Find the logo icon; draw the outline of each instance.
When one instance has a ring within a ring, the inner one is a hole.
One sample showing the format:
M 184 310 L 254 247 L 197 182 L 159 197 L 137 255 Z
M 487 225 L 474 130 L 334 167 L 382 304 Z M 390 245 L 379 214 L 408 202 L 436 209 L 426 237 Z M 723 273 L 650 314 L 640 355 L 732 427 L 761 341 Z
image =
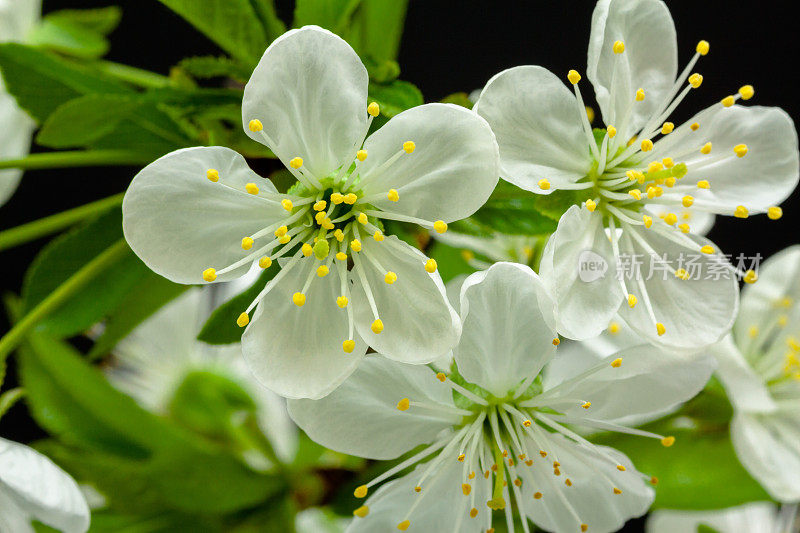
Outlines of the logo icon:
M 590 250 L 585 250 L 578 256 L 578 274 L 581 281 L 588 283 L 593 282 L 604 277 L 608 269 L 608 263 L 602 256 Z

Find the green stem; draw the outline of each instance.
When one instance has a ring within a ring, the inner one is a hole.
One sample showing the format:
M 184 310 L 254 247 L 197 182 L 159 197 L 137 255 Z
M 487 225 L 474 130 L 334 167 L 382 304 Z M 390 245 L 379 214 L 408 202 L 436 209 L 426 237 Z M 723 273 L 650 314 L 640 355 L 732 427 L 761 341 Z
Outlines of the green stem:
M 121 239 L 90 261 L 58 287 L 12 327 L 13 328 L 0 339 L 0 361 L 4 361 L 7 355 L 19 345 L 32 328 L 85 286 L 96 276 L 117 262 L 129 252 L 127 241 Z
M 147 155 L 131 151 L 119 150 L 80 150 L 78 151 L 63 151 L 32 154 L 22 159 L 0 161 L 0 169 L 16 168 L 26 170 L 33 170 L 90 166 L 133 165 L 143 165 L 152 162 L 153 158 Z
M 95 214 L 103 212 L 122 203 L 124 192 L 119 194 L 46 217 L 9 229 L 0 232 L 0 252 L 13 247 L 59 231 L 70 226 Z
M 145 88 L 161 88 L 170 85 L 170 79 L 166 76 L 127 65 L 108 61 L 101 61 L 99 64 L 100 69 L 106 73 L 128 83 Z

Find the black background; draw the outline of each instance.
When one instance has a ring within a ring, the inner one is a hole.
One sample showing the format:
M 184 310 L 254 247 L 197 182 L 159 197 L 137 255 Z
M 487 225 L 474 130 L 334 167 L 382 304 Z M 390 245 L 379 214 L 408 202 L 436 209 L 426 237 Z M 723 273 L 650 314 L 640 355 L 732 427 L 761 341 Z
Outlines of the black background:
M 428 101 L 436 101 L 453 92 L 477 90 L 499 70 L 522 64 L 539 64 L 564 77 L 571 67 L 584 73 L 593 1 L 493 1 L 411 0 L 399 60 L 403 78 L 419 86 Z M 749 82 L 756 87 L 756 97 L 747 104 L 782 106 L 796 121 L 800 111 L 797 96 L 797 55 L 800 48 L 796 36 L 796 21 L 779 2 L 746 5 L 739 10 L 734 3 L 682 1 L 667 2 L 677 26 L 680 68 L 691 58 L 697 40 L 710 40 L 711 52 L 698 63 L 696 70 L 704 75 L 704 84 L 683 102 L 671 119 L 676 124 Z M 214 45 L 155 0 L 44 0 L 44 12 L 67 8 L 85 8 L 116 4 L 124 9 L 123 23 L 111 37 L 112 47 L 108 59 L 167 74 L 170 67 L 186 56 L 221 53 Z M 0 228 L 7 228 L 120 192 L 135 174 L 136 168 L 99 168 L 27 172 L 15 197 L 0 209 Z M 744 220 L 720 216 L 709 237 L 726 253 L 768 256 L 797 241 L 799 192 L 783 203 L 784 217 L 774 222 L 761 215 Z M 2 290 L 18 292 L 24 271 L 45 241 L 39 241 L 1 253 Z M 22 406 L 16 406 L 3 422 L 0 435 L 23 441 L 38 436 Z M 277 1 L 278 8 L 284 20 L 290 19 L 293 1 Z M 586 85 L 584 98 L 591 93 Z M 747 179 L 760 180 L 755 174 Z

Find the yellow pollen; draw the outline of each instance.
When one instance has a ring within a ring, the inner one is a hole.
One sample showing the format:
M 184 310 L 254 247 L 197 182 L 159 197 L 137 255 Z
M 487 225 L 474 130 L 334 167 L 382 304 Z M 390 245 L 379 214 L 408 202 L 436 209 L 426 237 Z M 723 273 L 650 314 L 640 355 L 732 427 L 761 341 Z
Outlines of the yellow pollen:
M 367 157 L 368 154 L 367 151 L 362 149 L 362 150 L 357 151 L 356 157 L 359 161 L 363 162 Z
M 287 244 L 291 239 L 292 238 L 288 235 L 284 235 L 278 239 L 279 243 L 283 244 Z
M 613 493 L 617 495 L 622 494 L 622 491 L 616 487 L 613 488 Z
M 686 208 L 688 208 L 692 206 L 694 202 L 694 198 L 691 195 L 687 195 L 682 198 L 682 205 Z
M 592 107 L 588 106 L 585 106 L 585 109 L 589 123 L 591 124 L 593 121 L 595 117 L 595 113 Z
M 390 271 L 385 274 L 385 276 L 384 281 L 388 284 L 392 284 L 396 282 L 397 278 L 397 276 L 395 272 Z
M 615 127 L 610 125 L 607 127 L 607 131 L 609 138 L 614 138 L 616 135 L 617 131 Z
M 624 42 L 620 40 L 618 40 L 613 43 L 612 49 L 615 54 L 620 54 L 624 52 L 625 48 Z
M 567 77 L 571 84 L 575 85 L 576 84 L 580 81 L 581 77 L 579 73 L 575 70 L 570 70 L 568 73 Z
M 701 180 L 697 182 L 697 187 L 703 189 L 710 189 L 710 183 L 706 180 Z
M 638 301 L 637 297 L 633 294 L 629 294 L 627 299 L 629 307 L 631 308 L 635 307 L 635 306 Z
M 540 450 L 540 453 L 539 451 L 540 456 L 544 458 L 545 457 L 547 456 L 547 452 L 543 451 L 545 450 Z
M 673 213 L 669 213 L 664 216 L 664 221 L 669 225 L 674 225 L 677 221 L 677 215 Z
M 360 252 L 362 248 L 362 244 L 361 243 L 358 239 L 355 239 L 350 242 L 350 246 L 353 251 L 356 252 Z
M 526 419 L 526 420 L 523 421 L 522 424 L 524 427 L 529 427 L 533 424 L 532 423 L 531 421 Z
M 265 269 L 269 268 L 270 267 L 272 263 L 272 259 L 268 256 L 264 256 L 260 258 L 258 263 L 260 268 Z
M 295 292 L 292 297 L 292 301 L 296 306 L 301 307 L 305 304 L 306 298 L 305 294 L 299 292 Z
M 519 478 L 518 478 L 514 480 L 514 485 L 518 487 L 521 487 L 522 485 L 522 480 Z
M 448 228 L 448 226 L 444 221 L 440 220 L 439 220 L 435 222 L 434 221 L 433 228 L 436 232 L 441 234 L 446 232 Z
M 675 184 L 677 180 L 676 177 L 672 176 L 671 176 L 667 178 L 666 177 L 665 183 L 667 187 L 673 187 Z
M 476 508 L 472 508 L 469 513 L 469 515 L 471 518 L 475 518 L 476 517 L 478 513 L 478 509 Z
M 581 527 L 581 532 L 585 533 L 588 529 L 588 525 L 586 524 L 581 524 L 580 529 Z
M 373 235 L 373 239 L 377 242 L 382 242 L 385 238 L 383 234 L 380 230 L 376 230 L 374 234 Z
M 662 127 L 661 131 L 662 135 L 666 135 L 670 133 L 674 130 L 674 124 L 670 122 L 665 122 Z
M 734 146 L 733 150 L 736 155 L 740 158 L 744 157 L 747 153 L 748 149 L 747 145 L 743 144 L 739 144 L 739 145 Z
M 675 437 L 673 436 L 668 436 L 661 439 L 661 444 L 665 447 L 671 447 L 675 442 Z
M 349 193 L 344 196 L 344 203 L 349 205 L 353 205 L 358 200 L 358 196 L 354 193 Z
M 635 100 L 638 101 L 643 101 L 645 98 L 645 93 L 643 89 L 639 88 L 636 92 L 635 96 Z
M 303 166 L 303 159 L 300 157 L 296 157 L 291 160 L 290 161 L 290 166 L 295 169 L 298 169 Z
M 371 325 L 371 329 L 375 334 L 379 334 L 383 331 L 384 327 L 383 323 L 380 319 L 376 319 Z
M 552 343 L 554 346 L 558 346 L 560 343 L 561 342 L 559 338 L 555 338 L 552 341 Z
M 665 331 L 665 327 L 662 322 L 661 324 L 660 322 L 656 324 L 656 328 L 658 336 L 660 336 L 664 335 Z
M 388 193 L 387 194 L 387 199 L 393 202 L 395 202 L 399 201 L 399 195 L 398 191 L 394 189 L 390 189 Z
M 342 252 L 338 252 L 335 257 L 337 260 L 342 261 L 346 261 L 348 257 L 346 253 Z
M 342 345 L 343 351 L 346 353 L 352 353 L 355 347 L 355 341 L 353 340 L 345 340 Z
M 274 235 L 277 237 L 281 237 L 287 234 L 288 232 L 288 227 L 284 225 L 275 230 Z
M 550 188 L 550 182 L 546 179 L 540 179 L 538 183 L 540 189 L 545 190 L 549 190 Z
M 783 214 L 782 210 L 780 207 L 774 206 L 769 208 L 768 207 L 767 213 L 768 217 L 772 220 L 777 220 L 781 218 Z
M 628 194 L 637 200 L 641 200 L 641 191 L 638 189 L 633 189 L 629 191 L 628 190 Z
M 333 204 L 337 205 L 341 204 L 344 200 L 344 195 L 338 192 L 335 192 L 331 194 L 330 199 Z
M 342 230 L 341 229 L 337 229 L 333 234 L 335 238 L 336 238 L 338 242 L 342 242 L 344 238 L 344 234 Z
M 740 95 L 743 100 L 748 100 L 754 96 L 754 89 L 752 85 L 745 85 L 740 87 L 738 91 Z
M 325 265 L 321 265 L 317 268 L 316 273 L 318 277 L 324 277 L 328 275 L 329 271 L 329 267 Z
M 354 496 L 357 498 L 365 498 L 368 492 L 368 487 L 365 485 L 361 485 L 354 490 Z
M 778 319 L 778 325 L 781 327 L 787 326 L 786 325 L 788 321 L 788 316 L 786 315 L 780 315 Z
M 259 132 L 263 130 L 263 125 L 261 121 L 257 119 L 254 119 L 249 122 L 248 127 L 251 132 Z
M 293 208 L 293 203 L 291 200 L 287 199 L 283 199 L 281 202 L 282 207 L 286 210 L 286 211 L 291 212 Z
M 243 311 L 239 316 L 236 321 L 237 325 L 240 327 L 244 327 L 248 325 L 249 321 L 249 317 L 247 313 Z
M 755 271 L 751 269 L 746 272 L 743 278 L 743 279 L 746 283 L 751 284 L 755 283 L 758 279 L 758 275 Z
M 654 173 L 664 169 L 664 165 L 660 162 L 656 161 L 652 161 L 648 166 L 647 171 L 649 173 Z
M 403 143 L 403 150 L 408 154 L 410 154 L 414 152 L 415 148 L 415 143 L 412 141 L 407 141 Z
M 410 400 L 407 398 L 402 398 L 397 404 L 397 409 L 401 411 L 405 411 L 409 409 L 410 407 Z
M 431 258 L 426 261 L 425 266 L 425 270 L 429 273 L 434 273 L 437 269 L 437 261 Z
M 302 253 L 305 257 L 309 257 L 313 252 L 313 248 L 310 244 L 306 243 L 304 243 L 301 248 Z
M 537 492 L 533 494 L 534 499 L 541 499 L 543 495 L 542 494 L 541 492 Z
M 528 466 L 532 466 L 534 461 L 531 459 L 527 460 L 526 459 L 525 464 Z
M 690 276 L 688 272 L 684 269 L 680 268 L 675 271 L 675 276 L 680 279 L 684 280 L 688 280 Z
M 710 153 L 712 149 L 712 144 L 711 142 L 707 142 L 706 144 L 701 147 L 700 152 L 705 155 Z
M 703 76 L 697 73 L 693 73 L 693 74 L 689 76 L 688 80 L 691 86 L 696 89 L 700 87 L 703 81 Z
M 368 106 L 367 110 L 369 115 L 373 116 L 371 117 L 377 117 L 380 112 L 380 108 L 379 104 L 373 101 Z
M 462 462 L 464 462 L 465 458 L 465 454 L 462 453 L 457 456 L 457 461 Z
M 572 486 L 572 483 L 570 479 L 568 478 L 566 478 L 565 481 L 565 485 L 569 487 L 570 486 Z
M 690 229 L 690 227 L 688 224 L 684 223 L 680 224 L 679 223 L 678 228 L 684 233 L 689 233 Z
M 560 469 L 556 468 L 555 468 L 553 473 L 554 473 L 555 476 L 560 476 L 561 474 L 561 473 Z
M 422 491 L 422 487 L 421 486 L 417 486 L 414 488 L 415 492 L 420 493 Z
M 253 239 L 249 237 L 246 237 L 242 239 L 241 244 L 242 249 L 247 250 L 251 249 L 254 243 Z
M 700 251 L 705 254 L 713 254 L 714 252 L 714 248 L 710 245 L 704 245 L 701 249 Z
M 341 308 L 345 308 L 348 304 L 349 300 L 346 296 L 341 296 L 337 297 L 337 305 Z
M 207 282 L 211 282 L 215 281 L 216 277 L 217 277 L 215 268 L 209 268 L 205 270 L 204 270 L 202 274 L 203 280 Z
M 707 40 L 702 40 L 700 41 L 699 41 L 696 47 L 696 52 L 701 55 L 704 56 L 709 52 L 710 45 Z
M 652 476 L 650 480 L 650 483 L 653 485 L 657 485 L 659 481 L 657 477 L 653 476 Z
M 362 224 L 367 224 L 368 222 L 368 218 L 366 214 L 364 213 L 360 213 L 357 218 L 358 222 Z
M 622 358 L 617 358 L 611 362 L 611 367 L 615 368 L 619 368 L 621 366 L 622 362 Z
M 594 212 L 597 206 L 596 202 L 588 198 L 585 202 L 586 207 L 588 211 L 593 212 Z
M 407 530 L 408 529 L 410 525 L 410 521 L 408 520 L 404 520 L 397 525 L 397 529 L 403 531 Z
M 462 484 L 462 492 L 465 496 L 470 494 L 471 492 L 471 485 L 464 483 L 466 484 Z
M 207 172 L 207 179 L 213 182 L 217 182 L 219 179 L 219 172 L 215 169 L 208 169 Z
M 647 139 L 646 139 L 641 142 L 641 150 L 645 152 L 647 152 L 653 149 L 653 144 L 651 140 Z
M 314 217 L 316 222 L 321 225 L 326 217 L 326 213 L 321 211 L 317 213 L 316 213 Z
M 436 378 L 441 382 L 442 382 L 446 381 L 447 377 L 443 372 L 440 372 L 436 374 Z
M 587 401 L 585 402 L 583 402 L 581 406 L 582 407 L 585 409 L 589 409 L 591 406 L 591 402 Z
M 616 322 L 611 322 L 609 325 L 608 331 L 613 335 L 615 335 L 619 333 L 620 329 L 620 325 Z
M 470 250 L 464 249 L 465 250 L 461 250 L 461 255 L 463 259 L 465 262 L 469 262 L 473 260 L 475 258 L 475 254 Z
M 644 226 L 649 229 L 652 225 L 652 221 L 653 223 L 652 217 L 645 215 L 643 217 Z
M 726 97 L 721 100 L 721 104 L 725 107 L 730 107 L 734 105 L 735 101 L 735 97 L 731 95 Z
M 353 511 L 354 516 L 361 518 L 362 518 L 366 517 L 369 513 L 369 507 L 365 505 L 358 508 Z
M 623 465 L 617 465 L 616 469 L 617 468 L 620 471 L 626 471 L 626 467 Z
M 744 206 L 740 205 L 735 208 L 734 212 L 734 216 L 737 218 L 747 218 L 749 215 L 749 211 Z
M 671 168 L 674 166 L 674 162 L 672 158 L 668 157 L 666 157 L 662 159 L 662 163 L 665 168 Z
M 259 187 L 254 183 L 247 183 L 245 187 L 246 190 L 249 194 L 256 195 L 259 193 Z
M 318 211 L 324 211 L 327 206 L 327 202 L 324 200 L 320 200 L 313 205 L 313 210 Z

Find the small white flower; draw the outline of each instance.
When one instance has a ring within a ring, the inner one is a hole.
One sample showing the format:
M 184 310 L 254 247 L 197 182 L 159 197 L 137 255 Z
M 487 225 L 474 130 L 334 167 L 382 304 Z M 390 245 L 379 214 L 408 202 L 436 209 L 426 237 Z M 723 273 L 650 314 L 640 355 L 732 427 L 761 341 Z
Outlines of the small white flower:
M 775 505 L 769 502 L 752 502 L 740 506 L 714 511 L 695 511 L 657 510 L 649 516 L 646 525 L 646 533 L 697 533 L 701 525 L 706 526 L 719 533 L 791 533 L 793 522 L 796 517 L 797 505 L 787 507 L 778 512 Z
M 670 115 L 689 93 L 702 85 L 702 76 L 692 71 L 698 60 L 709 52 L 709 43 L 700 41 L 690 62 L 678 76 L 676 33 L 667 5 L 657 0 L 600 0 L 593 13 L 586 74 L 594 89 L 606 128 L 592 132 L 579 87 L 580 74 L 573 70 L 567 76 L 574 93 L 555 75 L 540 66 L 520 66 L 499 73 L 487 83 L 474 110 L 491 124 L 501 150 L 501 177 L 527 190 L 546 195 L 558 190 L 575 191 L 577 204 L 565 212 L 543 256 L 540 272 L 554 287 L 562 329 L 574 336 L 592 337 L 602 331 L 617 311 L 641 335 L 653 342 L 681 348 L 692 348 L 716 342 L 726 333 L 735 318 L 737 293 L 733 266 L 724 263 L 728 276 L 705 278 L 705 273 L 719 269 L 724 260 L 712 243 L 700 236 L 714 214 L 743 217 L 764 212 L 774 219 L 782 215 L 777 204 L 787 197 L 799 181 L 797 135 L 791 118 L 780 108 L 736 105 L 755 94 L 749 84 L 680 125 L 669 122 Z M 619 281 L 614 274 L 624 256 L 639 256 L 674 275 Z M 580 255 L 588 249 L 606 259 L 610 273 L 591 283 L 579 280 L 576 270 Z M 703 279 L 687 281 L 679 261 L 694 255 Z M 633 295 L 638 303 L 632 306 L 623 303 Z
M 46 457 L 27 446 L 0 438 L 0 533 L 34 533 L 31 521 L 35 520 L 66 533 L 82 533 L 88 530 L 90 519 L 90 512 L 84 497 L 75 481 L 66 473 Z
M 732 333 L 711 349 L 719 362 L 717 374 L 725 387 L 734 409 L 734 417 L 731 423 L 731 438 L 739 460 L 774 499 L 784 502 L 800 501 L 800 246 L 795 245 L 771 257 L 760 269 L 758 282 L 743 291 L 741 309 Z
M 18 159 L 27 155 L 30 148 L 31 138 L 35 125 L 28 115 L 18 107 L 14 98 L 6 92 L 2 76 L 0 76 L 0 159 Z M 0 43 L 24 41 L 28 33 L 38 21 L 41 13 L 41 0 L 0 0 Z M 4 204 L 17 188 L 22 172 L 16 169 L 0 170 L 0 205 Z
M 713 359 L 703 358 L 688 366 L 681 357 L 665 354 L 646 344 L 603 359 L 580 373 L 548 379 L 547 371 L 557 348 L 554 305 L 537 275 L 526 266 L 499 262 L 487 270 L 471 275 L 462 286 L 461 303 L 463 334 L 454 351 L 455 368 L 450 376 L 421 365 L 409 365 L 371 356 L 335 391 L 321 400 L 289 400 L 290 415 L 314 440 L 334 450 L 372 459 L 394 459 L 422 445 L 425 449 L 356 490 L 356 497 L 364 497 L 370 488 L 415 465 L 414 471 L 383 485 L 357 511 L 349 532 L 394 530 L 481 532 L 491 528 L 494 517 L 490 509 L 503 510 L 508 521 L 516 509 L 527 532 L 529 520 L 545 530 L 563 532 L 617 530 L 628 518 L 644 514 L 654 499 L 649 477 L 636 471 L 626 456 L 611 448 L 594 445 L 571 427 L 616 431 L 660 439 L 668 447 L 674 439 L 629 428 L 616 422 L 621 417 L 658 411 L 688 399 L 704 386 L 713 368 Z
M 106 372 L 109 380 L 114 386 L 132 397 L 145 408 L 153 412 L 164 413 L 177 389 L 192 372 L 212 372 L 228 379 L 242 387 L 252 398 L 258 407 L 257 414 L 260 428 L 270 440 L 279 458 L 288 461 L 294 457 L 297 444 L 297 428 L 288 416 L 284 400 L 258 384 L 242 358 L 240 344 L 213 346 L 197 341 L 197 336 L 213 308 L 233 294 L 234 289 L 223 285 L 190 290 L 165 306 L 139 326 L 113 349 L 114 364 L 107 367 Z
M 142 170 L 132 183 L 123 202 L 125 236 L 135 252 L 155 271 L 180 284 L 235 279 L 256 262 L 265 269 L 282 257 L 283 268 L 241 315 L 239 325 L 249 324 L 243 336 L 243 351 L 254 373 L 264 385 L 287 397 L 320 397 L 330 392 L 354 370 L 369 345 L 395 360 L 425 364 L 452 348 L 459 334 L 457 314 L 448 306 L 435 262 L 396 237 L 383 235 L 381 219 L 412 222 L 442 233 L 448 223 L 470 215 L 485 202 L 499 179 L 497 146 L 488 124 L 478 116 L 455 105 L 428 104 L 402 112 L 365 140 L 378 104 L 367 105 L 368 72 L 346 41 L 317 26 L 288 31 L 269 46 L 244 91 L 243 118 L 249 136 L 269 147 L 298 181 L 287 194 L 279 194 L 271 183 L 252 172 L 240 155 L 226 148 L 194 148 L 171 153 Z

